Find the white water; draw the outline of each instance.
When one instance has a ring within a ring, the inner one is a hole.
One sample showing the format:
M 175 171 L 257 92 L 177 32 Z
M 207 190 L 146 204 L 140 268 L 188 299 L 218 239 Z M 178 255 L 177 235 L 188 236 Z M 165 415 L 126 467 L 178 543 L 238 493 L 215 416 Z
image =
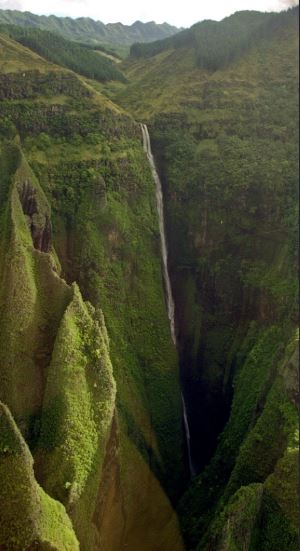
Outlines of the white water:
M 168 269 L 168 252 L 165 231 L 163 196 L 161 182 L 157 172 L 151 148 L 151 144 L 148 129 L 145 124 L 141 124 L 143 139 L 143 144 L 151 169 L 152 175 L 156 185 L 156 196 L 159 225 L 163 271 L 167 304 L 167 311 L 170 324 L 171 336 L 175 347 L 177 343 L 175 327 L 175 309 L 170 280 Z M 195 476 L 195 470 L 192 462 L 190 444 L 190 434 L 185 401 L 182 393 L 183 415 L 187 444 L 189 467 L 191 476 Z
M 144 149 L 147 155 L 151 169 L 153 178 L 156 185 L 156 194 L 157 208 L 159 220 L 159 225 L 163 271 L 167 303 L 167 309 L 173 343 L 176 345 L 175 318 L 175 310 L 170 281 L 168 270 L 168 253 L 165 233 L 164 220 L 164 215 L 163 198 L 161 182 L 156 169 L 154 159 L 152 153 L 150 139 L 147 127 L 145 124 L 141 124 L 143 136 L 143 141 Z

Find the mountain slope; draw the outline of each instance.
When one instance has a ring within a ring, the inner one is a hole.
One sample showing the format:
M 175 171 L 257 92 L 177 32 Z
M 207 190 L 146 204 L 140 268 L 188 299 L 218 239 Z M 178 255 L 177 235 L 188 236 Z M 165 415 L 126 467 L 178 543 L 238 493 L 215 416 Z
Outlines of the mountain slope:
M 239 548 L 245 534 L 245 549 L 297 549 L 297 525 L 294 514 L 298 506 L 294 488 L 296 483 L 297 427 L 297 365 L 291 359 L 298 342 L 295 336 L 297 318 L 297 133 L 298 107 L 297 102 L 298 8 L 270 16 L 269 23 L 255 34 L 256 38 L 224 64 L 220 50 L 215 51 L 219 66 L 199 66 L 198 50 L 188 31 L 165 41 L 157 54 L 154 45 L 145 46 L 138 55 L 123 63 L 128 85 L 106 87 L 106 93 L 148 125 L 164 188 L 172 286 L 175 299 L 181 374 L 190 425 L 192 457 L 199 473 L 181 502 L 179 509 L 188 549 L 218 549 Z M 257 15 L 245 12 L 225 20 L 229 33 L 231 20 L 234 29 L 237 20 L 251 23 Z M 223 36 L 218 34 L 219 22 L 210 35 L 222 44 Z M 282 485 L 286 486 L 286 494 L 280 498 Z M 257 13 L 258 25 L 265 16 Z M 251 519 L 247 528 L 245 518 Z
M 82 17 L 77 19 L 58 17 L 53 15 L 49 16 L 40 16 L 27 12 L 22 12 L 15 10 L 0 10 L 0 23 L 16 25 L 24 27 L 35 27 L 56 33 L 67 39 L 85 42 L 93 42 L 109 44 L 116 44 L 129 45 L 135 42 L 149 42 L 167 37 L 179 31 L 179 29 L 166 23 L 160 24 L 153 22 L 144 23 L 137 21 L 130 26 L 119 23 L 105 24 L 100 21 Z
M 41 531 L 41 540 L 59 551 L 76 547 L 78 541 L 83 550 L 131 548 L 182 550 L 182 544 L 176 515 L 170 501 L 176 499 L 183 476 L 181 406 L 176 354 L 172 345 L 164 302 L 159 250 L 159 233 L 151 173 L 143 152 L 139 127 L 134 120 L 74 74 L 51 64 L 6 36 L 0 35 L 1 99 L 0 147 L 1 151 L 0 294 L 1 320 L 0 357 L 1 399 L 11 411 L 22 448 L 26 449 L 28 486 L 21 497 L 29 504 L 28 520 L 37 516 L 36 507 L 43 521 L 53 525 L 52 540 Z M 38 536 L 39 518 L 28 535 L 21 532 L 17 544 L 11 531 L 5 532 L 0 545 L 22 549 Z M 1 519 L 13 518 L 24 528 L 23 508 L 1 512 Z M 39 508 L 39 499 L 34 497 L 39 487 L 43 489 L 45 512 Z M 5 456 L 7 444 L 4 440 L 5 469 L 9 472 L 10 458 Z M 66 526 L 59 536 L 54 520 Z M 31 454 L 34 460 L 34 476 L 30 466 Z
M 286 12 L 279 13 L 263 13 L 255 11 L 247 11 L 237 12 L 219 22 L 213 21 L 203 21 L 167 39 L 154 42 L 150 44 L 134 44 L 130 50 L 131 57 L 152 57 L 161 52 L 186 48 L 193 50 L 195 63 L 197 67 L 213 71 L 224 67 L 241 56 L 260 40 L 270 38 L 283 27 L 288 24 L 290 19 L 293 19 L 293 9 Z
M 33 28 L 24 28 L 11 25 L 0 25 L 0 32 L 4 33 L 21 44 L 29 48 L 51 62 L 56 63 L 64 67 L 72 70 L 84 76 L 103 82 L 114 80 L 124 81 L 124 77 L 110 58 L 98 54 L 90 48 L 65 39 L 54 33 Z
M 0 493 L 1 499 L 0 514 L 0 545 L 4 550 L 9 544 L 9 548 L 19 549 L 33 545 L 42 550 L 52 549 L 64 551 L 72 551 L 79 550 L 79 545 L 68 517 L 63 506 L 49 497 L 36 482 L 34 477 L 32 457 L 7 407 L 1 404 L 0 427 L 1 440 L 0 457 L 1 488 Z

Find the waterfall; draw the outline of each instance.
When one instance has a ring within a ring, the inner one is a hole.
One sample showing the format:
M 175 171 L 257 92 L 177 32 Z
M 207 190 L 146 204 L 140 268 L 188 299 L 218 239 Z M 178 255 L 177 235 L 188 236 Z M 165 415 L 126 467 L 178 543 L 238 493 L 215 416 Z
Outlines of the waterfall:
M 156 185 L 156 196 L 159 225 L 163 271 L 167 303 L 167 309 L 173 343 L 176 345 L 175 318 L 175 310 L 170 281 L 168 270 L 168 254 L 164 223 L 164 215 L 163 198 L 161 182 L 156 169 L 154 159 L 152 154 L 149 134 L 146 124 L 141 125 L 143 136 L 144 149 L 147 155 L 151 169 L 152 175 Z
M 167 310 L 170 326 L 171 336 L 175 347 L 177 343 L 175 327 L 175 309 L 170 280 L 168 269 L 168 253 L 165 230 L 164 217 L 164 211 L 162 187 L 160 179 L 156 169 L 155 162 L 152 154 L 151 145 L 148 129 L 145 124 L 141 124 L 141 128 L 143 137 L 143 146 L 149 162 L 153 178 L 156 185 L 156 196 L 160 236 L 163 273 L 167 306 Z M 186 406 L 183 394 L 181 394 L 182 398 L 184 424 L 187 444 L 189 467 L 191 476 L 195 476 L 195 470 L 192 463 L 190 443 L 190 434 L 188 422 Z
M 187 414 L 186 406 L 184 398 L 183 393 L 181 393 L 183 408 L 183 415 L 185 431 L 187 444 L 188 453 L 189 467 L 191 477 L 197 476 L 196 475 L 196 471 L 193 465 L 191 454 L 190 443 L 190 433 L 188 421 Z

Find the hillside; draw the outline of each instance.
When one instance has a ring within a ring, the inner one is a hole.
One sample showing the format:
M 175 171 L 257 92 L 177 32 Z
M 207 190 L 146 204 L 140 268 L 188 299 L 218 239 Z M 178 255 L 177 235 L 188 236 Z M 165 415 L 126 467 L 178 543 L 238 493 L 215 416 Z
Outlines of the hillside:
M 132 57 L 121 65 L 129 84 L 106 87 L 106 94 L 148 124 L 156 161 L 163 183 L 165 197 L 171 280 L 175 299 L 181 375 L 189 418 L 192 458 L 199 474 L 192 482 L 178 508 L 188 549 L 234 549 L 245 543 L 245 549 L 297 549 L 296 440 L 297 361 L 293 355 L 296 348 L 297 298 L 297 132 L 298 106 L 297 102 L 298 8 L 279 14 L 238 13 L 219 23 L 202 23 L 162 43 L 132 49 Z M 214 63 L 201 63 L 207 52 L 201 37 L 203 29 L 217 48 L 209 54 Z M 240 40 L 234 56 L 223 56 L 225 43 L 229 49 Z M 244 44 L 243 25 L 256 37 Z M 246 535 L 243 529 L 246 517 L 249 523 Z
M 16 25 L 24 27 L 37 27 L 40 29 L 56 33 L 67 39 L 83 42 L 125 45 L 129 46 L 135 42 L 149 42 L 165 38 L 174 34 L 180 30 L 166 23 L 160 24 L 153 22 L 144 23 L 137 21 L 131 25 L 125 25 L 118 23 L 105 24 L 100 21 L 94 21 L 93 19 L 82 17 L 77 19 L 73 19 L 68 17 L 46 16 L 40 16 L 27 12 L 23 12 L 15 10 L 0 10 L 0 24 L 7 24 Z
M 113 61 L 109 58 L 109 54 L 105 55 L 106 51 L 95 51 L 86 45 L 67 40 L 54 33 L 40 30 L 36 28 L 24 28 L 12 25 L 0 25 L 0 32 L 7 35 L 24 46 L 29 48 L 49 61 L 70 69 L 88 78 L 94 79 L 100 82 L 113 81 L 111 80 L 126 81 L 123 75 L 118 69 Z
M 75 550 L 79 547 L 84 550 L 131 548 L 154 550 L 159 532 L 164 549 L 183 549 L 177 519 L 170 501 L 175 499 L 184 475 L 181 464 L 182 448 L 181 407 L 176 355 L 172 345 L 164 303 L 159 254 L 158 227 L 151 174 L 141 146 L 139 127 L 133 119 L 74 74 L 51 64 L 6 36 L 0 35 L 0 115 L 1 164 L 0 281 L 0 399 L 5 403 L 0 442 L 0 463 L 2 478 L 0 508 L 0 547 L 19 550 L 32 547 L 36 541 L 39 549 Z

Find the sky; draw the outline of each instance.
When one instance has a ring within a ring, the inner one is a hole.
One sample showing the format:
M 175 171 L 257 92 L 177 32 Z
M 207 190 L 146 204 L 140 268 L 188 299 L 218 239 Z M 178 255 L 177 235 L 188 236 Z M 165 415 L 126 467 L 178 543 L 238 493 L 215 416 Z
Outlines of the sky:
M 36 14 L 67 16 L 75 18 L 83 16 L 109 23 L 120 21 L 124 24 L 132 24 L 136 19 L 144 22 L 151 21 L 158 23 L 167 22 L 178 27 L 188 27 L 197 22 L 206 19 L 219 20 L 237 11 L 244 10 L 273 11 L 280 11 L 292 5 L 298 4 L 298 0 L 206 0 L 202 2 L 198 0 L 151 0 L 147 2 L 139 0 L 43 0 L 0 0 L 0 9 L 15 9 L 23 11 L 29 11 Z

